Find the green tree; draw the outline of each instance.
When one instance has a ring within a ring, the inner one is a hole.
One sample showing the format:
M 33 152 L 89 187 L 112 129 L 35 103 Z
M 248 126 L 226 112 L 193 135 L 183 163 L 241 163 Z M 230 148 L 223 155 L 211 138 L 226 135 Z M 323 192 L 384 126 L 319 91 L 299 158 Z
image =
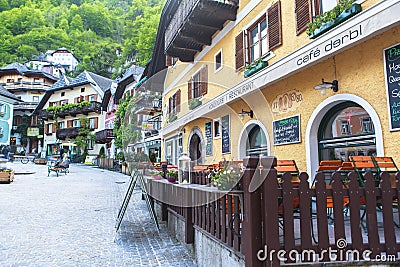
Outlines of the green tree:
M 79 119 L 80 123 L 80 126 L 78 135 L 72 140 L 77 146 L 80 149 L 81 153 L 81 161 L 84 161 L 88 153 L 88 148 L 89 142 L 90 140 L 94 141 L 95 139 L 95 135 L 91 133 L 90 125 L 89 123 L 89 119 L 85 117 L 83 117 Z

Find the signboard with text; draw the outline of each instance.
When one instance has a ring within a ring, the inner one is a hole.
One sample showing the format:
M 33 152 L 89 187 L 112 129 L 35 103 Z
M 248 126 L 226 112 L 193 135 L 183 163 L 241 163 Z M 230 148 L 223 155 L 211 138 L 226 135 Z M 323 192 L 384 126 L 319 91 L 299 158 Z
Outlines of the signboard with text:
M 273 129 L 274 145 L 283 145 L 288 144 L 299 143 L 301 142 L 300 133 L 300 115 L 296 115 L 294 116 L 274 121 L 273 122 Z
M 400 43 L 384 50 L 385 73 L 385 77 L 387 89 L 387 99 L 389 115 L 390 129 L 392 131 L 400 130 Z
M 27 136 L 30 137 L 35 137 L 39 135 L 39 128 L 35 127 L 31 127 L 27 128 Z
M 213 152 L 212 151 L 212 140 L 213 142 L 212 135 L 212 121 L 205 123 L 205 128 L 206 146 L 206 156 L 212 156 Z
M 225 154 L 230 153 L 230 116 L 228 115 L 221 117 L 222 133 L 222 153 Z

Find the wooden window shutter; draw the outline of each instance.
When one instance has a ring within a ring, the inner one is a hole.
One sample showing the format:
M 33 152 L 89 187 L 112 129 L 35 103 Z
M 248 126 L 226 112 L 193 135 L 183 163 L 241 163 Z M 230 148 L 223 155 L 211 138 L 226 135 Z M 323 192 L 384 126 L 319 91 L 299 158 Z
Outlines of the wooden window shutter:
M 244 51 L 245 47 L 244 40 L 244 33 L 243 30 L 240 34 L 235 37 L 235 64 L 236 70 L 239 70 L 244 67 L 245 63 L 245 55 Z
M 192 93 L 193 88 L 192 77 L 188 82 L 188 100 L 191 100 L 193 98 Z
M 67 122 L 67 126 L 68 128 L 73 127 L 73 120 L 68 120 Z
M 52 133 L 55 133 L 56 131 L 57 126 L 56 128 L 57 125 L 55 124 L 51 124 L 52 126 Z
M 166 55 L 166 66 L 169 67 L 173 65 L 173 58 L 170 56 Z
M 89 95 L 88 95 L 84 97 L 85 102 L 86 101 L 89 101 Z
M 296 33 L 297 35 L 301 33 L 307 29 L 307 24 L 311 22 L 312 16 L 312 12 L 311 7 L 310 0 L 295 0 L 295 5 L 296 25 Z
M 168 109 L 168 114 L 171 114 L 172 112 L 172 107 L 173 109 L 172 104 L 172 97 L 169 98 Z
M 45 126 L 44 130 L 45 134 L 49 134 L 49 124 L 45 124 Z
M 269 50 L 273 50 L 272 49 L 277 47 L 282 44 L 282 33 L 281 12 L 281 6 L 280 1 L 279 1 L 275 3 L 268 9 L 267 14 L 268 36 L 268 40 Z
M 181 90 L 179 89 L 176 93 L 176 113 L 179 113 L 180 112 L 181 100 Z
M 57 101 L 56 104 L 56 106 L 60 106 L 61 105 L 61 101 Z
M 207 94 L 208 88 L 208 67 L 206 64 L 200 71 L 200 95 L 204 95 Z
M 78 100 L 79 98 L 79 97 L 75 97 L 77 98 L 74 98 L 74 103 L 76 104 L 80 101 Z
M 94 129 L 97 129 L 98 127 L 98 117 L 94 118 Z
M 94 101 L 97 101 L 98 97 L 98 95 L 96 93 L 94 96 Z

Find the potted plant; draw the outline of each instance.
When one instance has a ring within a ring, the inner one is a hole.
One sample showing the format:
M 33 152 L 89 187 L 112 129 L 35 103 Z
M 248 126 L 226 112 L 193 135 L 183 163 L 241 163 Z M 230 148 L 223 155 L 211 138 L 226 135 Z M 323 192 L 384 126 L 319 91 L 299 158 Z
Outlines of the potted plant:
M 178 177 L 178 171 L 174 170 L 169 170 L 166 174 L 166 178 L 169 182 L 174 183 L 177 181 Z
M 150 174 L 151 178 L 155 179 L 156 180 L 160 180 L 162 179 L 162 175 L 160 171 L 159 171 L 154 170 L 150 171 Z
M 0 169 L 0 183 L 11 183 L 14 179 L 14 170 L 10 168 L 3 167 L 1 168 Z
M 245 68 L 244 77 L 246 77 L 246 78 L 256 73 L 267 66 L 268 66 L 268 61 L 264 61 L 263 58 L 259 58 L 251 63 L 252 64 L 247 64 Z
M 219 190 L 230 190 L 239 182 L 241 175 L 241 173 L 237 171 L 234 167 L 225 167 L 215 173 L 215 175 L 211 177 L 212 183 L 216 186 L 217 186 Z

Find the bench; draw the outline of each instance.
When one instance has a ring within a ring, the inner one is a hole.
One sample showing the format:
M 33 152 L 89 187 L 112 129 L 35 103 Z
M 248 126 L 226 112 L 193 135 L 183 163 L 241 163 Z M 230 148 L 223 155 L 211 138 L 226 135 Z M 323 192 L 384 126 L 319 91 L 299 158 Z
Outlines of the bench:
M 277 169 L 278 177 L 282 177 L 284 173 L 291 173 L 293 177 L 294 176 L 299 176 L 299 171 L 296 164 L 294 160 L 277 160 L 277 166 L 275 167 L 276 171 Z
M 50 162 L 50 164 L 48 166 L 48 176 L 49 176 L 51 172 L 55 172 L 58 178 L 59 174 L 60 173 L 64 173 L 66 175 L 68 172 L 69 174 L 69 160 L 66 162 L 58 164 L 60 165 L 55 166 L 56 162 Z

